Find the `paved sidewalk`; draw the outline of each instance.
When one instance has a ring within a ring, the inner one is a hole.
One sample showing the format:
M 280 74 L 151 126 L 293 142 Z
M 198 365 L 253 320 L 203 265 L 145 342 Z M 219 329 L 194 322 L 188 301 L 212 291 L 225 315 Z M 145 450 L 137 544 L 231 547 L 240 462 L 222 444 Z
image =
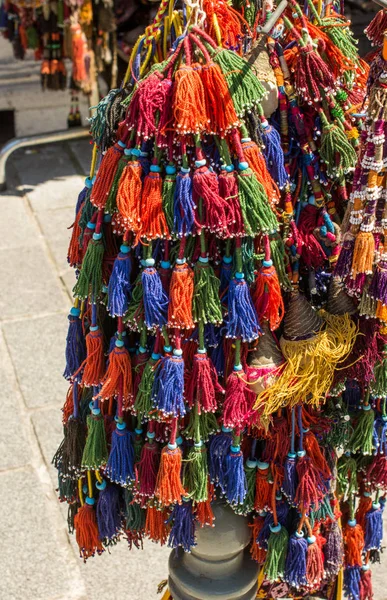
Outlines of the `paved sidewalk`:
M 168 550 L 145 540 L 144 551 L 129 551 L 124 540 L 111 550 L 83 565 L 72 535 L 67 534 L 66 511 L 55 498 L 56 475 L 50 461 L 62 437 L 60 408 L 64 401 L 67 385 L 62 377 L 67 318 L 75 276 L 65 260 L 70 232 L 67 227 L 72 223 L 75 203 L 89 165 L 90 147 L 87 141 L 22 150 L 15 154 L 9 167 L 8 192 L 0 196 L 0 392 L 1 414 L 0 443 L 0 497 L 3 501 L 0 516 L 1 547 L 0 558 L 0 598 L 10 600 L 100 600 L 155 600 L 157 584 L 167 576 Z M 374 568 L 374 600 L 387 600 L 385 580 L 387 557 L 385 553 L 383 564 Z
M 21 150 L 15 154 L 8 170 L 8 192 L 0 196 L 0 393 L 1 415 L 0 442 L 0 493 L 2 509 L 0 513 L 1 548 L 0 557 L 0 598 L 10 600 L 101 600 L 149 600 L 160 598 L 156 592 L 158 583 L 167 577 L 168 550 L 145 540 L 143 551 L 129 551 L 124 540 L 110 551 L 83 564 L 72 536 L 67 534 L 66 511 L 55 498 L 56 475 L 50 461 L 62 437 L 60 408 L 64 402 L 67 384 L 63 379 L 65 337 L 74 276 L 66 261 L 67 245 L 70 233 L 67 227 L 72 223 L 76 198 L 82 187 L 90 156 L 90 147 L 87 141 L 41 147 L 33 150 Z

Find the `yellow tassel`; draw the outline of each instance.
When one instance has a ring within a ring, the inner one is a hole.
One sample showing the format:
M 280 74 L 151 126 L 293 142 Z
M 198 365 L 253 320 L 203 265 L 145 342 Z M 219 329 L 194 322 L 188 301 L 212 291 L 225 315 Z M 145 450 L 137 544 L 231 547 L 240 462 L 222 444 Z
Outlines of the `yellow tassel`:
M 357 327 L 348 314 L 341 316 L 331 315 L 321 310 L 321 315 L 326 323 L 325 327 L 315 335 L 306 340 L 293 341 L 282 338 L 280 344 L 286 363 L 280 376 L 276 378 L 273 384 L 258 395 L 254 409 L 263 409 L 263 415 L 268 417 L 281 408 L 287 406 L 293 407 L 300 403 L 306 403 L 316 407 L 325 400 L 325 396 L 332 384 L 335 370 L 349 354 L 353 347 L 357 333 Z
M 374 259 L 375 245 L 374 235 L 370 232 L 361 231 L 357 237 L 355 243 L 353 258 L 352 263 L 351 276 L 354 280 L 359 273 L 371 274 Z

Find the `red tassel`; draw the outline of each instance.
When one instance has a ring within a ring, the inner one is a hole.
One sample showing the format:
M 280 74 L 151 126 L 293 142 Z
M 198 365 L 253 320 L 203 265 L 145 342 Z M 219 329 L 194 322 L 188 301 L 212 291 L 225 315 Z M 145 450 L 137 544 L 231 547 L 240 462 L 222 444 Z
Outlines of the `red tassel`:
M 76 218 L 72 226 L 72 232 L 67 254 L 67 258 L 68 262 L 71 267 L 80 267 L 84 253 L 80 245 L 79 239 L 82 232 L 79 223 L 82 214 L 83 206 L 82 204 L 76 216 Z
M 182 453 L 179 447 L 172 448 L 168 445 L 162 449 L 160 465 L 156 482 L 155 495 L 162 505 L 167 506 L 174 503 L 182 504 L 182 496 L 186 495 L 186 492 L 181 482 Z
M 317 470 L 322 474 L 324 479 L 327 480 L 331 479 L 332 475 L 331 471 L 325 458 L 321 450 L 318 442 L 314 434 L 309 430 L 304 437 L 304 448 L 312 461 Z
M 217 233 L 219 237 L 227 234 L 227 219 L 225 210 L 226 204 L 224 199 L 220 196 L 218 180 L 217 174 L 206 166 L 202 166 L 195 169 L 193 176 L 193 197 L 196 207 L 196 222 L 208 229 L 213 233 Z M 202 215 L 200 219 L 199 212 L 200 198 L 202 201 Z M 199 160 L 203 158 L 201 151 L 197 151 L 197 156 Z
M 255 394 L 250 391 L 244 380 L 245 375 L 244 375 L 243 371 L 233 371 L 227 379 L 225 400 L 223 406 L 223 426 L 231 428 L 242 428 L 245 423 L 248 419 L 252 409 L 252 403 L 255 399 Z
M 359 504 L 355 516 L 356 520 L 358 524 L 362 529 L 365 534 L 366 520 L 366 515 L 372 508 L 372 499 L 371 495 L 366 495 L 362 494 L 360 498 Z
M 133 397 L 136 398 L 138 390 L 144 370 L 149 358 L 149 354 L 146 352 L 139 352 L 134 358 L 133 362 L 132 360 L 134 374 L 133 383 Z
M 132 387 L 132 376 L 130 356 L 127 350 L 123 347 L 115 346 L 109 355 L 109 362 L 108 367 L 102 382 L 102 386 L 99 395 L 102 399 L 110 399 L 119 395 L 122 399 L 122 410 L 128 410 L 133 400 Z
M 306 568 L 306 576 L 308 584 L 312 589 L 319 588 L 324 575 L 324 556 L 322 550 L 322 546 L 316 542 L 316 536 L 312 535 L 313 536 L 308 537 L 307 559 Z
M 227 84 L 220 67 L 212 62 L 210 62 L 202 67 L 200 71 L 205 92 L 206 108 L 207 114 L 209 118 L 209 128 L 212 133 L 224 137 L 227 131 L 239 125 L 239 121 L 234 106 Z
M 238 196 L 238 190 L 237 177 L 235 171 L 228 172 L 223 169 L 218 178 L 219 190 L 219 194 L 225 201 L 225 211 L 229 236 L 236 236 L 244 234 L 244 229 L 243 218 Z
M 202 410 L 205 412 L 214 412 L 218 409 L 216 394 L 223 394 L 224 390 L 218 381 L 218 377 L 214 366 L 206 353 L 196 353 L 193 359 L 193 367 L 186 386 L 186 399 L 191 409 L 197 403 L 198 411 L 200 415 Z
M 105 367 L 105 363 L 103 347 L 103 335 L 100 329 L 98 327 L 97 329 L 88 333 L 86 337 L 86 345 L 87 355 L 85 360 L 81 366 L 80 370 L 84 369 L 81 384 L 88 387 L 97 386 L 101 383 L 104 373 Z
M 141 453 L 141 459 L 136 468 L 136 487 L 140 496 L 151 497 L 154 495 L 157 477 L 160 461 L 160 453 L 158 444 L 153 441 L 148 441 L 143 447 Z
M 260 320 L 266 319 L 269 323 L 270 329 L 273 331 L 279 327 L 284 316 L 284 305 L 279 282 L 275 268 L 272 264 L 271 266 L 262 266 L 257 276 L 255 286 L 253 292 L 253 300 Z
M 360 589 L 360 600 L 373 600 L 374 594 L 373 596 L 372 579 L 372 572 L 368 564 L 363 566 L 361 570 Z
M 379 10 L 371 22 L 365 30 L 365 33 L 367 37 L 374 46 L 383 46 L 384 34 L 387 29 L 387 10 Z
M 313 504 L 316 508 L 322 500 L 326 492 L 322 486 L 321 481 L 321 476 L 308 456 L 303 456 L 298 458 L 296 467 L 299 483 L 296 492 L 295 499 L 295 503 L 308 514 Z
M 74 384 L 70 386 L 67 392 L 66 399 L 64 404 L 62 408 L 62 423 L 65 425 L 68 421 L 68 420 L 73 413 L 74 411 L 73 390 L 73 385 L 77 385 L 77 383 L 74 383 Z
M 258 462 L 258 467 L 256 477 L 256 481 L 255 500 L 254 509 L 257 511 L 269 510 L 272 505 L 272 498 L 273 484 L 269 480 L 269 467 L 268 463 Z
M 99 538 L 99 535 L 95 511 L 92 505 L 85 503 L 78 511 L 74 518 L 74 525 L 76 532 L 76 540 L 78 544 L 80 552 L 80 556 L 84 559 L 84 563 L 90 557 L 94 556 L 96 551 L 100 555 L 104 550 L 101 542 Z
M 252 541 L 250 549 L 250 553 L 253 560 L 259 564 L 263 564 L 266 558 L 267 550 L 259 547 L 257 541 L 258 535 L 262 529 L 264 525 L 265 519 L 264 517 L 256 516 L 252 524 L 249 524 L 252 530 Z

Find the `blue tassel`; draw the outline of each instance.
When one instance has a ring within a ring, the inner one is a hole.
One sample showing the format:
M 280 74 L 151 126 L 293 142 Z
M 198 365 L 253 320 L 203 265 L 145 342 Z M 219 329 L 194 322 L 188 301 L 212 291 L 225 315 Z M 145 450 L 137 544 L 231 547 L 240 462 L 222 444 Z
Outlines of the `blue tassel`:
M 154 406 L 166 415 L 171 415 L 175 417 L 181 416 L 185 414 L 184 395 L 184 362 L 182 356 L 182 351 L 175 349 L 172 356 L 164 356 L 158 366 L 156 371 L 152 389 L 152 395 Z
M 211 359 L 217 373 L 219 377 L 224 377 L 225 367 L 225 357 L 224 352 L 223 343 L 221 343 L 216 347 L 210 348 L 208 353 Z
M 195 206 L 192 194 L 192 180 L 189 172 L 185 173 L 181 170 L 176 177 L 176 185 L 174 195 L 174 230 L 180 237 L 191 234 L 194 226 L 194 216 Z
M 297 487 L 296 457 L 296 453 L 289 453 L 286 458 L 284 464 L 284 478 L 282 486 L 282 491 L 292 506 L 293 504 Z
M 357 410 L 361 404 L 361 400 L 362 394 L 358 382 L 354 380 L 348 380 L 346 383 L 346 387 L 343 393 L 343 399 L 347 406 L 348 411 Z
M 96 514 L 100 539 L 104 541 L 104 543 L 115 540 L 121 528 L 120 503 L 120 499 L 119 488 L 113 485 L 108 485 L 104 479 L 102 483 L 96 482 L 97 489 L 100 490 L 99 496 L 96 508 Z
M 146 266 L 142 273 L 143 300 L 145 313 L 145 321 L 148 328 L 152 328 L 156 326 L 161 327 L 167 324 L 168 301 L 168 297 L 163 288 L 159 273 L 154 267 L 154 259 L 146 259 L 145 263 Z
M 69 322 L 68 333 L 67 333 L 65 354 L 66 364 L 63 375 L 66 379 L 70 380 L 74 374 L 78 371 L 82 363 L 86 357 L 86 350 L 81 320 L 79 319 L 80 311 L 78 308 L 73 307 L 70 311 L 68 318 Z M 79 382 L 82 377 L 82 373 L 78 373 L 74 380 Z
M 228 293 L 233 271 L 232 257 L 224 256 L 221 264 L 220 277 L 220 286 L 219 291 L 222 304 L 227 307 L 228 305 Z
M 108 289 L 108 310 L 111 316 L 116 316 L 123 317 L 127 310 L 130 297 L 131 287 L 130 279 L 131 269 L 130 247 L 122 244 L 119 254 L 115 260 L 111 276 L 109 280 Z
M 299 588 L 305 586 L 307 582 L 306 577 L 306 565 L 308 542 L 304 537 L 302 531 L 300 534 L 297 532 L 290 536 L 286 561 L 284 580 L 292 586 Z
M 288 174 L 285 168 L 284 162 L 284 154 L 282 149 L 281 138 L 277 130 L 266 122 L 267 124 L 262 126 L 262 137 L 264 144 L 263 152 L 269 172 L 280 188 L 285 187 L 288 181 Z
M 383 416 L 380 416 L 374 420 L 373 437 L 373 445 L 375 449 L 374 454 L 380 453 L 385 455 L 387 450 L 387 417 Z
M 360 600 L 360 586 L 361 572 L 361 568 L 357 566 L 348 566 L 344 571 L 344 589 L 346 593 L 348 600 Z
M 365 526 L 364 549 L 365 552 L 372 550 L 380 550 L 383 537 L 383 514 L 384 504 L 379 505 L 379 504 L 374 502 L 372 505 L 372 509 L 365 514 Z
M 274 525 L 274 518 L 272 513 L 266 513 L 265 518 L 264 524 L 261 530 L 258 535 L 257 539 L 257 543 L 259 547 L 263 549 L 267 549 L 268 545 L 268 540 L 270 536 L 271 531 L 270 526 Z M 276 507 L 278 524 L 279 523 L 284 526 L 286 526 L 286 524 L 289 512 L 289 506 L 286 502 L 282 501 L 278 501 L 278 496 L 277 498 Z
M 226 321 L 227 332 L 225 336 L 233 338 L 240 338 L 244 342 L 250 342 L 258 337 L 261 331 L 258 320 L 258 316 L 252 301 L 249 288 L 245 280 L 241 278 L 242 273 L 237 273 L 235 278 L 230 282 L 228 294 L 228 315 Z
M 209 469 L 210 481 L 214 484 L 219 486 L 223 495 L 226 493 L 227 458 L 232 440 L 232 430 L 223 426 L 222 427 L 221 432 L 211 438 L 209 446 L 208 458 L 209 460 Z
M 80 209 L 86 198 L 87 193 L 89 189 L 88 185 L 87 187 L 86 185 L 79 194 L 78 197 L 75 210 L 75 215 L 76 217 Z
M 106 475 L 110 480 L 123 486 L 127 485 L 130 481 L 135 479 L 134 468 L 134 447 L 131 433 L 126 428 L 126 423 L 117 423 L 116 429 L 112 432 L 112 445 L 105 471 Z
M 186 501 L 183 497 L 183 501 L 181 505 L 177 504 L 174 505 L 172 513 L 168 521 L 172 522 L 172 526 L 168 542 L 168 547 L 175 548 L 182 547 L 185 552 L 190 552 L 192 547 L 196 545 L 195 540 L 195 519 L 192 510 L 192 501 Z
M 242 504 L 243 503 L 247 493 L 247 483 L 244 469 L 243 454 L 239 446 L 235 446 L 231 445 L 229 453 L 227 457 L 227 461 L 226 482 L 227 486 L 226 491 L 226 497 L 228 502 L 232 505 Z

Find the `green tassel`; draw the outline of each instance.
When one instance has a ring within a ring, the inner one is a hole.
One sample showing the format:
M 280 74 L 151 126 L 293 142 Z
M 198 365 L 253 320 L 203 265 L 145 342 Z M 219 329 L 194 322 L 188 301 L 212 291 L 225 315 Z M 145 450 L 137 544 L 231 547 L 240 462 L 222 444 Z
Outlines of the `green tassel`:
M 157 360 L 150 358 L 145 366 L 139 385 L 134 405 L 135 413 L 143 422 L 153 407 L 152 396 L 152 389 L 155 376 L 155 367 Z
M 255 237 L 259 233 L 272 233 L 277 231 L 278 225 L 277 220 L 270 206 L 263 187 L 258 181 L 252 170 L 249 168 L 238 173 L 238 186 L 239 198 L 243 219 L 245 231 L 247 235 Z
M 124 154 L 119 161 L 117 168 L 110 191 L 107 200 L 105 207 L 105 213 L 112 214 L 116 209 L 116 202 L 118 189 L 121 177 L 124 170 L 131 157 Z
M 374 371 L 375 380 L 371 384 L 371 392 L 373 396 L 380 397 L 387 397 L 387 355 L 383 360 L 376 365 Z M 384 355 L 387 351 L 387 345 L 384 348 Z
M 80 402 L 80 418 L 85 425 L 87 421 L 87 417 L 90 413 L 90 403 L 92 400 L 93 392 L 93 388 L 84 386 L 82 390 Z
M 223 318 L 219 293 L 220 281 L 216 276 L 212 267 L 207 263 L 202 263 L 199 258 L 194 269 L 194 286 L 193 317 L 195 322 L 210 323 L 221 323 Z
M 291 282 L 289 279 L 286 269 L 286 266 L 289 261 L 282 238 L 276 233 L 270 241 L 271 260 L 272 260 L 277 273 L 281 288 L 285 291 L 291 291 L 292 287 Z
M 260 103 L 267 92 L 256 75 L 254 68 L 250 63 L 235 52 L 225 49 L 219 49 L 214 52 L 213 61 L 219 65 L 227 82 L 227 85 L 233 101 L 236 112 L 238 116 L 243 116 L 246 111 L 250 109 L 256 104 Z
M 73 289 L 74 296 L 83 299 L 87 298 L 90 292 L 91 297 L 96 298 L 99 296 L 102 286 L 102 264 L 104 252 L 104 246 L 102 240 L 96 240 L 92 239 L 89 243 L 85 255 L 83 259 L 80 273 L 76 284 Z
M 357 159 L 357 154 L 348 139 L 345 133 L 341 127 L 333 123 L 329 123 L 324 113 L 321 110 L 320 115 L 322 123 L 322 130 L 320 152 L 320 157 L 327 165 L 327 172 L 332 176 L 341 177 L 351 169 L 355 167 Z
M 255 280 L 255 268 L 254 245 L 254 240 L 250 237 L 245 237 L 242 242 L 242 260 L 244 277 L 246 281 L 249 285 L 253 284 Z
M 244 469 L 246 477 L 247 487 L 247 493 L 244 500 L 243 504 L 239 505 L 231 506 L 237 514 L 246 515 L 254 510 L 255 498 L 256 483 L 257 461 L 248 459 L 245 464 Z
M 92 188 L 89 188 L 86 193 L 86 195 L 81 214 L 79 222 L 79 226 L 82 232 L 82 237 L 85 229 L 86 229 L 87 225 L 91 220 L 93 216 L 97 209 L 93 205 L 90 201 Z
M 136 435 L 134 442 L 134 462 L 137 463 L 140 461 L 141 457 L 141 453 L 144 442 L 142 437 L 141 436 L 142 435 Z
M 137 277 L 133 287 L 132 295 L 131 300 L 129 304 L 128 309 L 124 317 L 124 323 L 128 323 L 133 327 L 137 328 L 138 332 L 142 330 L 144 326 L 144 313 L 143 296 L 143 292 L 141 276 L 141 271 Z
M 355 453 L 359 451 L 364 455 L 371 455 L 374 448 L 373 443 L 373 435 L 374 419 L 375 417 L 373 409 L 368 405 L 364 405 L 357 422 L 353 433 L 349 442 L 349 447 L 352 452 Z
M 86 469 L 93 470 L 99 469 L 108 463 L 108 453 L 104 423 L 103 415 L 94 415 L 92 414 L 87 417 L 87 424 L 88 432 L 82 458 L 82 467 Z
M 337 475 L 336 479 L 337 483 L 337 494 L 340 498 L 342 496 L 345 498 L 351 497 L 355 492 L 356 494 L 358 488 L 357 475 L 357 464 L 355 458 L 345 452 L 339 459 L 337 465 Z
M 208 500 L 208 475 L 207 452 L 206 447 L 203 445 L 200 447 L 193 446 L 190 450 L 184 466 L 183 485 L 191 499 L 196 502 L 202 502 Z
M 285 527 L 281 526 L 280 532 L 271 532 L 269 537 L 268 544 L 267 554 L 264 566 L 264 571 L 266 575 L 266 579 L 270 582 L 278 581 L 284 575 L 289 535 Z
M 125 520 L 126 530 L 136 532 L 143 531 L 145 524 L 145 519 L 146 515 L 145 510 L 142 509 L 138 503 L 133 502 L 133 494 L 131 490 L 127 488 L 124 488 L 125 514 Z
M 183 432 L 184 437 L 188 439 L 195 439 L 195 437 L 207 442 L 210 436 L 219 431 L 219 426 L 215 414 L 208 412 L 202 412 L 199 416 L 194 408 L 189 415 L 189 424 Z
M 331 503 L 331 499 L 329 495 L 326 495 L 321 502 L 317 511 L 312 511 L 310 515 L 310 522 L 313 529 L 315 522 L 324 522 L 328 519 L 335 520 L 335 517 L 332 508 Z
M 174 196 L 176 181 L 176 174 L 167 174 L 164 179 L 162 191 L 162 206 L 167 222 L 170 233 L 174 231 Z
M 365 316 L 368 318 L 375 318 L 376 316 L 377 303 L 376 299 L 372 298 L 368 295 L 368 289 L 369 285 L 366 284 L 363 290 L 362 294 L 358 308 L 359 314 L 361 316 Z

